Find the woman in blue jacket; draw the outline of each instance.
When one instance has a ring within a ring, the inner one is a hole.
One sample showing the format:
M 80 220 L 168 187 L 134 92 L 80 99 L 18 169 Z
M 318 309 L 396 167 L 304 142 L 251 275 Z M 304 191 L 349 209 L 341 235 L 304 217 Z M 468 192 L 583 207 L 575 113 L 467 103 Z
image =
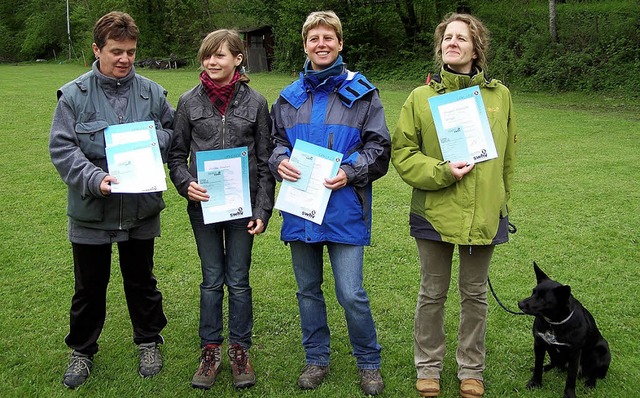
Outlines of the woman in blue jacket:
M 330 334 L 327 322 L 325 301 L 321 287 L 323 280 L 323 250 L 327 248 L 334 277 L 337 298 L 345 313 L 350 340 L 360 373 L 360 384 L 365 393 L 375 395 L 381 392 L 384 386 L 380 373 L 380 349 L 367 295 L 363 287 L 363 264 L 364 246 L 370 244 L 372 182 L 387 173 L 390 157 L 390 139 L 381 102 L 376 88 L 360 73 L 348 71 L 339 53 L 343 47 L 342 27 L 339 18 L 332 12 L 314 12 L 309 15 L 302 29 L 304 48 L 308 58 L 299 79 L 283 90 L 271 110 L 273 122 L 272 135 L 276 146 L 270 160 L 270 167 L 278 179 L 295 181 L 301 177 L 300 171 L 288 161 L 297 138 L 342 153 L 343 159 L 337 176 L 326 180 L 324 185 L 332 191 L 322 224 L 318 224 L 284 212 L 281 239 L 290 246 L 294 271 L 298 287 L 297 295 L 302 327 L 302 341 L 306 355 L 306 364 L 298 380 L 299 388 L 316 389 L 329 370 Z

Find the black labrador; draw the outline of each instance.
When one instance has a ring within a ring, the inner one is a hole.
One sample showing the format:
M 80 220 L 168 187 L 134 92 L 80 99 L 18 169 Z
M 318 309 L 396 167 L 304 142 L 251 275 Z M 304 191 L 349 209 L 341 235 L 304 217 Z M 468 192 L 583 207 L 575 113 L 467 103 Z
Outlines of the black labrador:
M 598 378 L 602 379 L 606 376 L 611 359 L 608 343 L 601 334 L 591 313 L 572 295 L 570 286 L 561 284 L 549 278 L 534 261 L 533 265 L 538 283 L 530 297 L 522 300 L 517 305 L 526 314 L 535 316 L 533 327 L 535 364 L 532 377 L 526 386 L 530 389 L 542 386 L 542 372 L 555 368 L 566 369 L 567 373 L 564 394 L 564 398 L 575 398 L 576 379 L 579 373 L 585 378 L 585 387 L 594 388 Z M 543 366 L 545 353 L 549 354 L 550 364 Z

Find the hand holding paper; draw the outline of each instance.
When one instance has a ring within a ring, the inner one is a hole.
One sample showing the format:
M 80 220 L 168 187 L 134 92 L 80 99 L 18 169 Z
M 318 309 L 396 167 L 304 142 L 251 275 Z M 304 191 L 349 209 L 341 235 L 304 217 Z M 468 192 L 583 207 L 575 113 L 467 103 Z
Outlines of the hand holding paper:
M 274 207 L 283 211 L 311 221 L 321 225 L 332 190 L 336 189 L 346 182 L 346 176 L 338 175 L 340 164 L 342 160 L 342 154 L 323 147 L 306 142 L 298 139 L 295 144 L 289 161 L 282 161 L 278 168 L 279 173 L 284 178 Z

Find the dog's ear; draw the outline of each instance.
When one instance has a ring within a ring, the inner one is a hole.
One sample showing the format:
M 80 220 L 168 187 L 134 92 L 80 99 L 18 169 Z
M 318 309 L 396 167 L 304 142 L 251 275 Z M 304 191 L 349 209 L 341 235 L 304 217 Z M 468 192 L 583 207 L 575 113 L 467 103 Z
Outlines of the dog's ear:
M 564 303 L 568 301 L 570 296 L 571 296 L 571 289 L 569 285 L 563 285 L 556 287 L 554 290 L 556 297 L 558 301 Z
M 538 284 L 539 283 L 543 280 L 549 279 L 549 277 L 540 269 L 535 261 L 533 263 L 534 269 L 536 276 Z

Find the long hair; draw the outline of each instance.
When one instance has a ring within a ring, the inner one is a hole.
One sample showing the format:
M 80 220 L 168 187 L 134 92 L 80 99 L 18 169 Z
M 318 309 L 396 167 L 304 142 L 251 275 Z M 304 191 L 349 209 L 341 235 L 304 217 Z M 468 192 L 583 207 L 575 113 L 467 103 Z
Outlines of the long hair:
M 480 68 L 482 70 L 486 70 L 487 66 L 487 54 L 490 42 L 489 31 L 479 19 L 468 14 L 453 13 L 446 16 L 444 20 L 437 26 L 434 35 L 434 58 L 436 63 L 439 67 L 443 67 L 442 50 L 442 41 L 447 27 L 451 22 L 458 21 L 466 23 L 469 27 L 471 38 L 475 52 L 477 56 L 473 62 L 473 66 Z
M 244 44 L 237 31 L 228 29 L 221 29 L 209 33 L 202 41 L 197 56 L 200 64 L 221 48 L 223 44 L 227 44 L 229 50 L 233 57 L 237 57 L 238 55 L 242 55 L 242 61 L 236 68 L 236 70 L 241 71 L 246 62 L 246 56 L 244 46 Z M 250 79 L 246 73 L 242 73 L 240 79 L 240 80 L 248 83 Z

